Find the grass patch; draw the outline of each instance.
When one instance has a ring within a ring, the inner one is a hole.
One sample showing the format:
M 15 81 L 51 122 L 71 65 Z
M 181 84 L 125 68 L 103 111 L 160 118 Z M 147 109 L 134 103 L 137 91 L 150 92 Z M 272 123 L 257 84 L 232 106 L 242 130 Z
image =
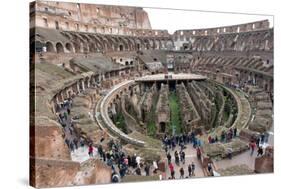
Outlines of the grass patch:
M 170 94 L 169 92 L 169 102 L 171 117 L 169 128 L 170 135 L 171 133 L 172 135 L 174 129 L 175 134 L 179 134 L 182 133 L 181 119 L 180 114 L 179 99 L 175 92 L 171 92 Z
M 118 113 L 116 114 L 118 115 L 114 116 L 114 120 L 113 120 L 116 126 L 122 131 L 127 134 L 127 129 L 124 117 L 122 113 Z

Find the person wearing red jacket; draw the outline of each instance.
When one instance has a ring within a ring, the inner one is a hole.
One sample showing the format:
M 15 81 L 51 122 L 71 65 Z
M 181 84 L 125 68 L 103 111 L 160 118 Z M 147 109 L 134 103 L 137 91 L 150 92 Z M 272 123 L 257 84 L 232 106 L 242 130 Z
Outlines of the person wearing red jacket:
M 174 167 L 172 163 L 171 163 L 170 162 L 169 167 L 171 174 L 172 179 L 175 179 L 175 177 L 174 174 L 175 176 Z

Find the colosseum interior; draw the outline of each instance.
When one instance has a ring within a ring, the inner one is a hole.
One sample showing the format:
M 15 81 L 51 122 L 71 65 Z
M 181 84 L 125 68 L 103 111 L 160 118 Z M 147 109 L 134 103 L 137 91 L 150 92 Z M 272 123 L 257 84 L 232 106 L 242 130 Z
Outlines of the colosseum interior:
M 189 30 L 178 30 L 171 34 L 166 30 L 156 30 L 152 28 L 148 14 L 142 7 L 133 7 L 39 1 L 30 4 L 30 60 L 31 102 L 30 149 L 30 181 L 33 186 L 40 187 L 66 186 L 154 180 L 163 180 L 176 178 L 222 176 L 267 173 L 273 172 L 273 29 L 267 19 L 250 23 L 212 28 Z M 185 171 L 182 176 L 180 168 Z

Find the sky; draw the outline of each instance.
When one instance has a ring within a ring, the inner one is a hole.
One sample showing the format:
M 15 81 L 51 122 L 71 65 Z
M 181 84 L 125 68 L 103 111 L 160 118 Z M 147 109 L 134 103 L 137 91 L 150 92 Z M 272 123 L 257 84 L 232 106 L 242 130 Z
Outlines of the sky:
M 150 21 L 152 29 L 167 29 L 171 35 L 175 30 L 188 29 L 213 28 L 212 27 L 230 26 L 233 25 L 246 23 L 263 20 L 270 20 L 270 27 L 274 26 L 273 25 L 273 16 L 267 15 L 240 14 L 234 13 L 233 14 L 229 13 L 216 12 L 196 11 L 191 11 L 175 9 L 171 10 L 172 9 L 163 9 L 147 8 L 143 8 L 148 14 Z

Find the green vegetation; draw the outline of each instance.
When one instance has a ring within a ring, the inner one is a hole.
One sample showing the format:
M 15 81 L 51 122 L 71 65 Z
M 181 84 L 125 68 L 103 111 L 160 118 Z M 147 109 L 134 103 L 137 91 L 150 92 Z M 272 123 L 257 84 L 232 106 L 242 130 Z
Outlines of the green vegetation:
M 127 134 L 127 129 L 124 117 L 122 113 L 118 113 L 113 117 L 115 117 L 114 120 L 115 125 L 122 131 Z
M 157 94 L 158 95 L 154 95 L 152 99 L 152 104 L 151 111 L 149 112 L 147 112 L 148 121 L 147 126 L 147 135 L 150 136 L 155 136 L 156 134 L 157 128 L 155 122 L 155 115 L 156 107 L 159 95 Z
M 172 135 L 174 128 L 175 134 L 180 134 L 182 132 L 181 119 L 180 114 L 179 99 L 175 92 L 171 92 L 170 94 L 169 92 L 169 102 L 171 117 L 169 129 L 169 131 Z

